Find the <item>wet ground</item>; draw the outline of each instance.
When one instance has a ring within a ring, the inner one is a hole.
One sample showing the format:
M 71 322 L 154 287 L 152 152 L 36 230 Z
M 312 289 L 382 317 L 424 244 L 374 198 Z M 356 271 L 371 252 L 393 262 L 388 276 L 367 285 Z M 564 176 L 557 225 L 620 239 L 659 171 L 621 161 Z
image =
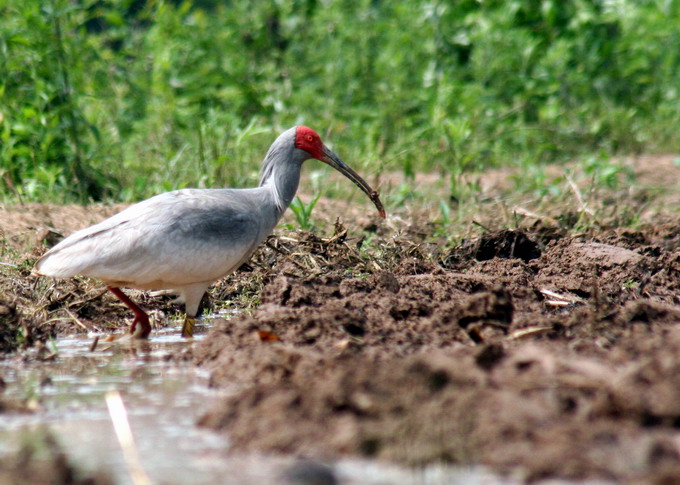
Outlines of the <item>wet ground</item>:
M 660 181 L 648 158 L 635 167 L 641 184 L 655 184 L 646 192 L 625 190 L 588 199 L 586 194 L 550 207 L 482 205 L 464 234 L 451 238 L 429 213 L 399 209 L 383 223 L 366 211 L 338 214 L 338 207 L 326 206 L 329 221 L 342 214 L 343 224 L 325 227 L 315 234 L 281 229 L 238 273 L 213 288 L 205 313 L 239 309 L 240 313 L 211 319 L 205 334 L 191 344 L 155 333 L 149 349 L 87 350 L 91 338 L 34 346 L 10 355 L 2 366 L 6 389 L 2 398 L 5 434 L 31 422 L 46 425 L 72 463 L 93 474 L 103 470 L 72 450 L 74 441 L 88 440 L 62 423 L 89 413 L 99 422 L 95 436 L 106 436 L 110 450 L 119 447 L 103 397 L 111 387 L 121 388 L 144 467 L 160 483 L 190 483 L 153 463 L 153 454 L 174 435 L 164 436 L 164 422 L 184 422 L 182 434 L 196 447 L 179 445 L 167 461 L 184 470 L 200 460 L 242 470 L 242 484 L 253 470 L 262 470 L 273 484 L 298 457 L 333 464 L 339 483 L 511 483 L 548 479 L 591 480 L 636 483 L 674 483 L 680 472 L 680 217 L 673 205 L 679 195 L 670 158 L 656 159 L 669 176 Z M 5 326 L 23 334 L 23 342 L 6 338 L 6 348 L 73 332 L 112 332 L 128 319 L 127 311 L 91 280 L 53 282 L 30 277 L 30 261 L 54 235 L 39 227 L 65 233 L 112 209 L 88 210 L 59 220 L 55 207 L 5 207 L 2 218 L 27 221 L 4 233 L 7 271 L 13 277 L 2 285 L 0 314 Z M 166 298 L 133 293 L 153 314 L 157 326 L 178 325 L 179 312 Z M 54 388 L 87 395 L 73 412 L 49 400 Z M 119 456 L 108 463 L 106 479 L 122 484 L 130 463 Z M 81 373 L 59 366 L 72 359 L 88 361 Z M 459 467 L 482 466 L 496 475 L 477 469 L 461 479 Z M 35 389 L 33 399 L 18 399 L 28 388 Z
M 204 385 L 208 376 L 187 362 L 168 362 L 168 357 L 184 353 L 191 344 L 178 337 L 176 331 L 164 331 L 149 342 L 126 345 L 102 344 L 101 348 L 90 351 L 93 339 L 84 335 L 58 338 L 54 347 L 57 356 L 29 364 L 12 358 L 3 366 L 6 389 L 3 397 L 6 402 L 23 403 L 26 408 L 21 414 L 4 416 L 6 421 L 0 430 L 1 451 L 6 455 L 18 452 L 25 443 L 25 431 L 30 430 L 38 442 L 49 435 L 56 440 L 72 462 L 78 464 L 80 474 L 95 475 L 103 469 L 114 483 L 127 483 L 129 471 L 113 426 L 113 420 L 107 405 L 107 398 L 113 392 L 122 393 L 131 428 L 135 430 L 136 449 L 143 462 L 146 473 L 160 483 L 217 483 L 223 470 L 208 466 L 220 452 L 226 451 L 227 443 L 193 425 L 201 404 L 216 398 L 220 394 Z M 197 467 L 203 468 L 201 479 L 196 481 L 192 470 Z
M 191 342 L 178 336 L 178 328 L 159 331 L 148 342 L 125 345 L 104 344 L 101 349 L 90 351 L 93 338 L 83 335 L 59 338 L 54 349 L 59 356 L 32 363 L 10 359 L 2 365 L 6 390 L 2 402 L 16 404 L 14 409 L 5 409 L 0 436 L 0 483 L 98 483 L 136 484 L 131 467 L 137 460 L 129 460 L 115 431 L 114 421 L 118 418 L 112 414 L 107 405 L 112 394 L 121 395 L 134 440 L 132 447 L 147 483 L 182 484 L 246 484 L 285 483 L 287 474 L 329 476 L 348 484 L 423 484 L 449 480 L 482 483 L 518 484 L 515 480 L 500 478 L 481 468 L 460 469 L 438 465 L 418 470 L 352 459 L 335 461 L 332 468 L 318 461 L 299 461 L 293 456 L 270 456 L 256 453 L 247 455 L 230 453 L 230 443 L 223 435 L 196 425 L 197 418 L 211 405 L 217 405 L 230 391 L 208 387 L 208 373 L 192 364 L 190 360 L 178 361 L 177 356 L 187 352 L 206 336 L 200 334 Z

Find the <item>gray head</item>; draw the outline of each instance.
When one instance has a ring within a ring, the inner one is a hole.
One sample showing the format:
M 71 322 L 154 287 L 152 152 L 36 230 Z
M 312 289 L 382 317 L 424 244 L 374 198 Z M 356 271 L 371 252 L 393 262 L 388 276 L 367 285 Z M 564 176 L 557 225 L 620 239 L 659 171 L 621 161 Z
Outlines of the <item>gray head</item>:
M 333 167 L 347 177 L 369 196 L 378 209 L 381 217 L 385 218 L 385 212 L 377 192 L 370 187 L 359 175 L 339 158 L 336 154 L 323 144 L 318 134 L 310 128 L 305 126 L 296 126 L 282 133 L 272 145 L 266 155 L 261 173 L 260 186 L 268 184 L 272 180 L 277 190 L 281 195 L 281 201 L 285 201 L 286 207 L 294 195 L 299 181 L 300 167 L 305 160 L 315 158 Z M 286 196 L 290 194 L 290 199 Z
M 293 127 L 281 133 L 270 147 L 265 157 L 261 171 L 260 186 L 264 185 L 272 175 L 276 167 L 284 163 L 299 167 L 303 162 L 312 157 L 309 153 L 296 147 L 295 142 L 297 127 Z

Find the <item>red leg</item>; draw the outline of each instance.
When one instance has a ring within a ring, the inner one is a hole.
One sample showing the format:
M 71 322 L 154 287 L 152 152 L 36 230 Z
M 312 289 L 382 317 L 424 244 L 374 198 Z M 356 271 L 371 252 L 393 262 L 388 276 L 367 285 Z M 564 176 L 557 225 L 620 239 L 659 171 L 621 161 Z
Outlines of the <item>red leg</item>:
M 109 286 L 108 289 L 128 307 L 132 310 L 135 316 L 130 328 L 130 333 L 137 338 L 148 338 L 151 331 L 151 328 L 148 315 L 136 304 L 119 288 Z M 137 330 L 137 323 L 141 327 Z

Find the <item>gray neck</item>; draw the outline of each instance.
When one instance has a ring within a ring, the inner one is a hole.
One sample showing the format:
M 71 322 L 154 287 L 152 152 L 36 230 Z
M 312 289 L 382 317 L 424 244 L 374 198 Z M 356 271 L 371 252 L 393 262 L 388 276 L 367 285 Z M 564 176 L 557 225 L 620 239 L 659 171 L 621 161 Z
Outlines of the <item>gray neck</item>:
M 281 216 L 292 201 L 296 193 L 299 183 L 302 163 L 311 156 L 305 151 L 295 148 L 294 143 L 294 133 L 289 130 L 280 136 L 269 149 L 264 161 L 259 186 L 269 189 L 272 193 L 276 208 L 277 218 Z

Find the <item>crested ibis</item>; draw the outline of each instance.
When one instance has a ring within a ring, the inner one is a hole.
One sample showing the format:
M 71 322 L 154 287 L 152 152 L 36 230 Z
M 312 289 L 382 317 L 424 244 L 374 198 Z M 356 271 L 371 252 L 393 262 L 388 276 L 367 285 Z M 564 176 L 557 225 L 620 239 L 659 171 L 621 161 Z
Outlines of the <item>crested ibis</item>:
M 202 297 L 212 283 L 237 269 L 273 230 L 296 194 L 299 183 L 302 164 L 307 159 L 314 158 L 326 163 L 341 172 L 367 194 L 384 219 L 385 212 L 377 192 L 323 143 L 316 131 L 304 126 L 296 126 L 282 133 L 270 147 L 264 159 L 259 187 L 244 189 L 183 189 L 160 194 L 138 203 L 97 224 L 74 233 L 46 252 L 36 263 L 35 272 L 40 275 L 62 278 L 82 275 L 98 279 L 135 314 L 129 331 L 133 337 L 147 338 L 151 330 L 148 315 L 123 292 L 121 288 L 172 290 L 184 300 L 186 316 L 182 331 L 182 336 L 190 336 Z

